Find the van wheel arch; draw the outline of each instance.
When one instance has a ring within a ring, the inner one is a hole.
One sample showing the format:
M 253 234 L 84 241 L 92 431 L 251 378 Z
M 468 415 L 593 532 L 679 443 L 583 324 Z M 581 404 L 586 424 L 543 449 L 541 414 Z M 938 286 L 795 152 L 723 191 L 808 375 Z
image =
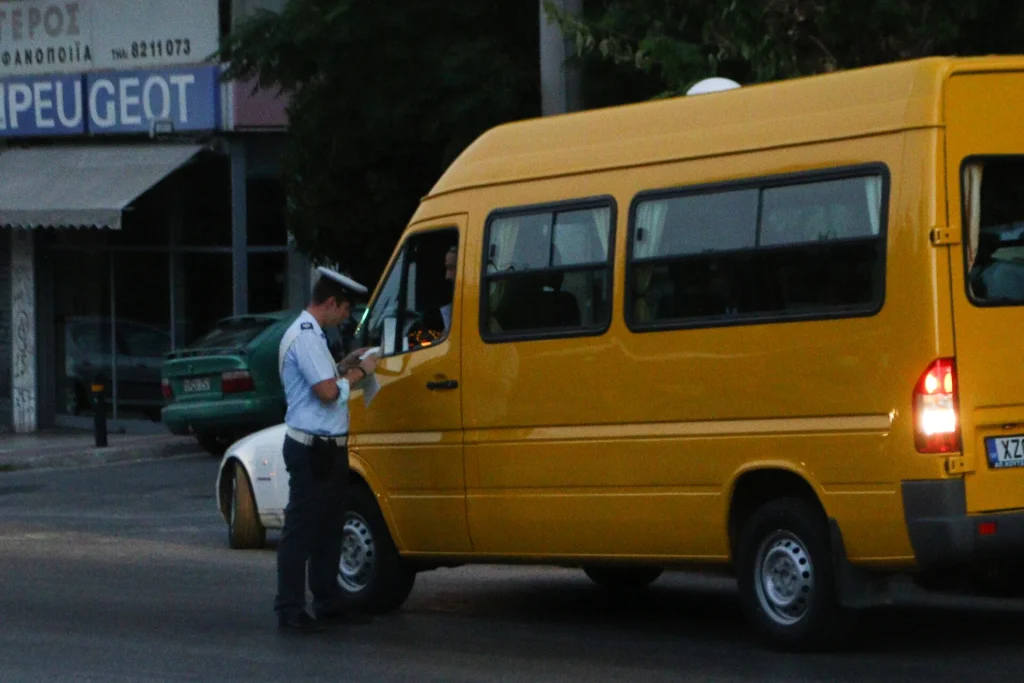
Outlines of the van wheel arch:
M 356 467 L 350 466 L 349 471 L 349 487 L 353 489 L 360 487 L 364 487 L 374 499 L 386 527 L 396 546 L 400 551 L 404 548 L 399 531 L 391 510 L 387 496 L 377 492 L 384 490 L 372 471 L 362 472 Z
M 728 533 L 731 555 L 735 561 L 737 545 L 747 522 L 761 507 L 775 499 L 786 498 L 799 498 L 818 508 L 823 516 L 828 517 L 821 500 L 812 485 L 801 475 L 790 470 L 779 468 L 764 468 L 744 472 L 736 479 L 730 496 L 728 520 Z

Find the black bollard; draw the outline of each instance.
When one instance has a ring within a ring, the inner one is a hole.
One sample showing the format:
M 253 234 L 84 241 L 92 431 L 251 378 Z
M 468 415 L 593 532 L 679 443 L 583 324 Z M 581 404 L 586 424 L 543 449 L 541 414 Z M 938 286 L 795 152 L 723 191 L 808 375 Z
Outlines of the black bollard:
M 92 390 L 92 405 L 94 417 L 94 426 L 95 444 L 97 448 L 106 448 L 108 444 L 107 433 L 107 418 L 103 384 L 94 381 L 91 388 Z

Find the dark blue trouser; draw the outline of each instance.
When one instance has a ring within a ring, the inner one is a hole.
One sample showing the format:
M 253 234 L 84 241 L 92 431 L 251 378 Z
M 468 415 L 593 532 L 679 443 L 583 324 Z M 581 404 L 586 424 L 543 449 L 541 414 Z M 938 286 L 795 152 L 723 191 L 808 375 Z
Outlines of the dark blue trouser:
M 309 585 L 314 598 L 314 609 L 325 609 L 336 605 L 340 597 L 338 578 L 343 531 L 344 503 L 348 480 L 347 449 L 337 449 L 330 476 L 325 478 L 316 476 L 311 465 L 312 449 L 286 436 L 283 449 L 284 462 L 290 478 L 289 497 L 282 534 L 278 548 L 278 591 L 273 608 L 280 614 L 292 614 L 306 609 L 306 571 L 308 559 Z

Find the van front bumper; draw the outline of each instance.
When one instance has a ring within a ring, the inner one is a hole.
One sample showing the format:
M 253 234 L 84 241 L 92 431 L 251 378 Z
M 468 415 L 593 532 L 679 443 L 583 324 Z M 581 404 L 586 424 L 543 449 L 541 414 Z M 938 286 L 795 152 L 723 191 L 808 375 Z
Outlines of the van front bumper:
M 1024 559 L 1024 511 L 969 515 L 966 510 L 965 484 L 962 479 L 949 480 L 902 481 L 902 494 L 905 518 L 909 537 L 919 569 L 968 565 L 1006 559 Z

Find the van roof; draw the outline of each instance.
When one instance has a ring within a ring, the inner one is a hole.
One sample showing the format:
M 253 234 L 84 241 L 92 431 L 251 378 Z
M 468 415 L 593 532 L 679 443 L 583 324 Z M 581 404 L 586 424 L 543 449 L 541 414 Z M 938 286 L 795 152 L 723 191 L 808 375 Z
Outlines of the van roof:
M 501 125 L 481 135 L 451 165 L 431 190 L 427 198 L 471 188 L 673 161 L 942 125 L 942 85 L 954 73 L 1024 70 L 1024 56 L 962 58 L 932 57 L 750 86 L 716 93 L 674 98 L 528 120 Z

